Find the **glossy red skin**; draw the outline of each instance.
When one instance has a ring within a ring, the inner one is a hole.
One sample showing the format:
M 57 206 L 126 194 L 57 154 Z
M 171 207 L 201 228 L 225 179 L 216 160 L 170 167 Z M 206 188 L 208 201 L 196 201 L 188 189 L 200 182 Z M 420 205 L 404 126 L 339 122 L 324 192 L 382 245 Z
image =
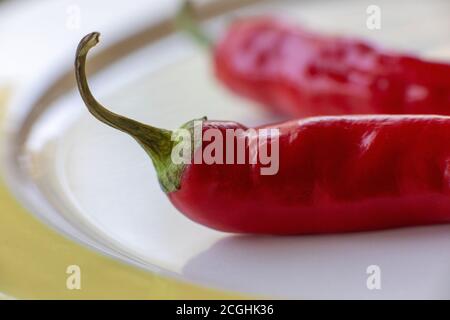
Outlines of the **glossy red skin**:
M 348 38 L 325 36 L 306 31 L 270 17 L 260 17 L 240 20 L 231 25 L 224 37 L 216 46 L 214 52 L 214 65 L 217 78 L 237 94 L 250 98 L 277 112 L 293 116 L 360 114 L 450 114 L 450 64 L 428 62 L 414 57 L 385 51 L 362 41 Z
M 280 129 L 280 165 L 277 175 L 260 175 L 260 165 L 191 164 L 186 167 L 182 176 L 180 189 L 168 195 L 173 204 L 189 218 L 203 225 L 226 232 L 289 235 L 360 231 L 450 222 L 450 117 L 408 117 L 366 116 L 362 117 L 335 117 L 308 119 L 271 126 Z M 244 128 L 239 124 L 227 122 L 205 122 L 204 128 L 216 127 L 223 131 L 227 128 Z

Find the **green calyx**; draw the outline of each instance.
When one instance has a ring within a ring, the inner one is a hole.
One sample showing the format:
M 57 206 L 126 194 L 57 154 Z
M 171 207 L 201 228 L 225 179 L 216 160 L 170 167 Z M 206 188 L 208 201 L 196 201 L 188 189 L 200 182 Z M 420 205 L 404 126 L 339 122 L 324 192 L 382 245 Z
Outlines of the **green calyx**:
M 178 190 L 180 186 L 182 172 L 186 164 L 175 164 L 172 160 L 172 149 L 177 145 L 178 141 L 173 141 L 172 136 L 172 131 L 153 127 L 125 117 L 112 112 L 105 108 L 95 99 L 90 90 L 88 84 L 85 71 L 86 57 L 90 49 L 98 43 L 100 34 L 96 32 L 89 34 L 82 39 L 79 44 L 76 52 L 75 67 L 75 71 L 78 88 L 81 96 L 85 104 L 92 115 L 102 122 L 116 129 L 124 132 L 130 135 L 138 142 L 151 158 L 157 173 L 160 184 L 164 192 L 169 193 Z M 193 120 L 181 127 L 193 131 Z
M 195 12 L 194 5 L 190 1 L 186 0 L 183 3 L 175 19 L 175 24 L 178 29 L 185 32 L 191 36 L 198 44 L 207 48 L 211 47 L 212 41 L 200 27 L 195 18 Z

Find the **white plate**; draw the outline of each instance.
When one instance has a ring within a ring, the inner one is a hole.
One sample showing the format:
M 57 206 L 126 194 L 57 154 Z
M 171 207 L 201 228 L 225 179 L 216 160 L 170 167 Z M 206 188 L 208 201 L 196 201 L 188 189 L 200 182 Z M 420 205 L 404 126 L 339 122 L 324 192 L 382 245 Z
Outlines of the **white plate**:
M 25 204 L 42 219 L 65 235 L 126 262 L 206 286 L 263 296 L 293 298 L 450 298 L 450 226 L 436 226 L 376 232 L 339 235 L 286 237 L 237 236 L 213 231 L 192 222 L 175 210 L 159 187 L 151 162 L 133 139 L 98 122 L 88 113 L 75 90 L 71 90 L 50 103 L 36 102 L 38 95 L 28 97 L 20 110 L 12 114 L 8 164 L 10 171 L 9 183 Z M 250 125 L 274 120 L 252 103 L 233 96 L 219 85 L 212 77 L 207 53 L 200 50 L 182 35 L 172 35 L 133 52 L 90 78 L 94 93 L 112 110 L 159 127 L 176 128 L 188 120 L 206 115 L 211 119 L 231 119 Z M 428 1 L 377 1 L 382 10 L 382 30 L 370 31 L 365 26 L 367 1 L 329 1 L 275 1 L 233 12 L 232 16 L 266 11 L 282 15 L 318 30 L 364 36 L 392 47 L 426 52 L 446 44 L 450 23 L 447 18 L 449 4 L 442 0 Z M 381 290 L 368 290 L 366 268 L 375 264 L 381 268 Z M 211 21 L 209 26 L 213 33 L 219 31 L 230 16 L 222 16 Z M 103 40 L 92 53 L 101 51 L 108 44 L 108 33 L 104 32 Z M 33 113 L 37 107 L 46 112 Z

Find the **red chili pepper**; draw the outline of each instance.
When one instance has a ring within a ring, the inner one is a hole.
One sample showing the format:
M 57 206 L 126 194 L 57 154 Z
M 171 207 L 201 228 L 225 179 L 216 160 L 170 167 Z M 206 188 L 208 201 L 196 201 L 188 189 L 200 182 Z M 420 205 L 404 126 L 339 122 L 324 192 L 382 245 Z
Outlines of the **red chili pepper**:
M 276 111 L 292 116 L 331 115 L 354 114 L 441 114 L 450 115 L 450 65 L 425 61 L 414 57 L 387 51 L 360 40 L 341 37 L 326 36 L 308 31 L 271 17 L 256 17 L 236 21 L 231 25 L 223 37 L 213 48 L 215 74 L 220 81 L 237 94 L 250 98 Z M 199 35 L 199 30 L 194 26 L 189 13 L 190 7 L 186 6 L 180 17 L 182 26 Z
M 265 129 L 275 128 L 279 130 L 279 169 L 276 175 L 261 175 L 262 164 L 174 164 L 171 159 L 171 153 L 178 143 L 171 140 L 171 132 L 146 125 L 110 112 L 97 102 L 88 88 L 85 71 L 86 52 L 98 42 L 99 33 L 93 33 L 83 38 L 77 50 L 76 73 L 80 93 L 87 107 L 97 119 L 132 136 L 150 156 L 155 166 L 162 187 L 173 204 L 190 219 L 209 227 L 227 232 L 277 234 L 301 234 L 358 231 L 415 225 L 445 223 L 450 222 L 450 116 L 366 116 L 311 118 L 258 128 Z M 236 122 L 204 121 L 202 132 L 215 127 L 226 136 L 226 129 L 247 129 Z M 250 146 L 263 138 L 261 134 L 254 136 L 242 134 L 235 137 L 234 142 L 247 142 L 247 152 Z M 195 149 L 193 157 L 203 153 L 209 144 Z M 271 139 L 266 141 L 271 149 L 275 147 Z M 193 130 L 191 122 L 183 127 Z M 228 150 L 224 144 L 223 151 Z

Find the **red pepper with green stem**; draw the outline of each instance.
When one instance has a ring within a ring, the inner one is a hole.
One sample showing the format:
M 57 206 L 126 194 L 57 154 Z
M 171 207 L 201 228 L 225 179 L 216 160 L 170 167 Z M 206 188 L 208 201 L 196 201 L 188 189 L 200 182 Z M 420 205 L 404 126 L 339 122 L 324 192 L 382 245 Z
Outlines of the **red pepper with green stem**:
M 207 45 L 211 52 L 216 77 L 227 87 L 237 94 L 254 100 L 274 111 L 293 117 L 303 116 L 357 114 L 437 114 L 450 115 L 450 65 L 427 61 L 411 56 L 389 51 L 357 39 L 327 36 L 309 31 L 272 17 L 254 17 L 237 20 L 229 26 L 222 38 L 215 44 L 208 40 L 192 19 L 192 10 L 188 2 L 181 12 L 178 21 L 179 25 Z
M 178 164 L 173 161 L 172 152 L 179 142 L 172 140 L 172 132 L 143 124 L 111 112 L 96 101 L 89 89 L 85 71 L 86 56 L 90 48 L 97 44 L 99 33 L 92 33 L 83 38 L 78 47 L 75 64 L 76 74 L 79 91 L 89 111 L 99 120 L 132 136 L 148 154 L 153 162 L 162 188 L 176 208 L 192 220 L 209 227 L 226 232 L 288 235 L 359 231 L 450 222 L 450 117 L 440 116 L 361 116 L 313 118 L 260 127 L 255 129 L 278 129 L 278 140 L 267 140 L 270 149 L 279 151 L 277 173 L 272 175 L 261 175 L 261 163 L 253 164 L 249 162 L 242 164 L 200 163 Z M 201 130 L 202 136 L 208 129 L 215 129 L 226 135 L 227 130 L 248 129 L 239 123 L 224 121 L 204 121 Z M 246 142 L 246 151 L 262 136 L 258 135 L 237 134 L 232 143 Z M 204 153 L 209 144 L 194 147 L 192 158 Z M 191 131 L 193 122 L 188 122 L 184 127 Z M 228 150 L 224 143 L 223 154 Z

